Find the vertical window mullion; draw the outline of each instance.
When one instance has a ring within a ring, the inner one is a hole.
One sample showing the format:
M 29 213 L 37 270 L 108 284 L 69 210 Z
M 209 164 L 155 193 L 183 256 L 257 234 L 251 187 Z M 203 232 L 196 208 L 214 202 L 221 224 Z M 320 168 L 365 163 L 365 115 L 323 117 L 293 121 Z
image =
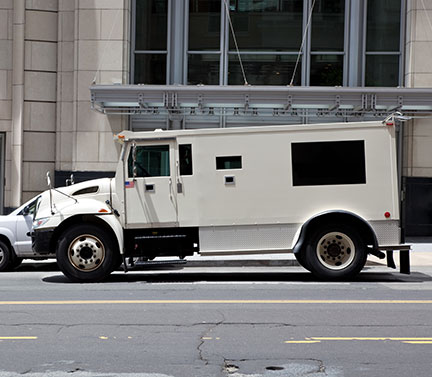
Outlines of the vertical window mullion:
M 172 37 L 172 30 L 171 32 L 172 26 L 172 0 L 168 0 L 167 19 L 167 46 L 166 67 L 166 84 L 170 84 L 171 62 L 171 58 L 170 60 L 171 55 Z
M 135 69 L 135 61 L 136 39 L 136 1 L 138 0 L 133 0 L 132 3 L 132 12 L 131 33 L 131 47 L 132 45 L 130 56 L 130 67 L 129 82 L 134 85 Z
M 302 40 L 305 33 L 306 33 L 305 44 L 304 43 L 301 59 L 302 74 L 301 83 L 302 86 L 309 86 L 310 80 L 310 65 L 311 39 L 311 35 L 312 19 L 308 29 L 307 27 L 310 9 L 313 0 L 304 0 L 303 17 L 303 27 Z
M 184 0 L 185 2 L 184 31 L 184 44 L 183 65 L 183 83 L 186 84 L 188 83 L 188 64 L 189 56 L 188 52 L 189 48 L 189 21 L 190 23 L 189 16 L 189 0 Z
M 349 52 L 350 24 L 350 15 L 351 9 L 349 0 L 345 0 L 344 29 L 344 43 L 343 66 L 343 76 L 342 85 L 347 87 L 348 83 L 348 75 L 349 57 L 348 50 Z
M 221 18 L 220 41 L 220 76 L 219 74 L 220 79 L 219 84 L 222 85 L 228 85 L 228 65 L 229 63 L 228 58 L 229 40 L 229 36 L 230 30 L 229 25 L 228 16 L 224 2 L 224 0 L 221 0 Z

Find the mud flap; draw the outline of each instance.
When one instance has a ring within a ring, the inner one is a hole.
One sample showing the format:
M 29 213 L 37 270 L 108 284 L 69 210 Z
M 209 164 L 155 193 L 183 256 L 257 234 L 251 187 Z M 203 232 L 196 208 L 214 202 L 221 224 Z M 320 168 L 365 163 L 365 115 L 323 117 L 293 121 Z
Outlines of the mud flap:
M 406 274 L 410 274 L 410 261 L 409 250 L 400 250 L 400 273 Z
M 400 273 L 406 274 L 410 274 L 410 258 L 409 254 L 410 250 L 400 250 L 399 253 L 400 269 Z M 388 250 L 386 251 L 387 255 L 387 266 L 391 268 L 396 269 L 396 267 L 393 256 L 393 250 Z
M 393 256 L 393 250 L 388 250 L 386 251 L 387 257 L 387 266 L 390 268 L 396 269 L 396 267 Z

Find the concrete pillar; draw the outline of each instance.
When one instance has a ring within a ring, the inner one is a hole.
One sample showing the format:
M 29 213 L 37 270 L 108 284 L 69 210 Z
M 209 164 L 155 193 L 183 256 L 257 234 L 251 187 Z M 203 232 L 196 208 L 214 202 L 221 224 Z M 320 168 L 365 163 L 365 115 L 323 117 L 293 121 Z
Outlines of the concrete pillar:
M 13 23 L 13 62 L 12 85 L 12 150 L 11 181 L 11 206 L 16 207 L 20 205 L 22 200 L 22 182 L 23 160 L 23 134 L 24 112 L 24 53 L 25 47 L 24 40 L 25 32 L 24 28 L 25 22 L 25 0 L 14 0 L 13 11 L 14 16 Z

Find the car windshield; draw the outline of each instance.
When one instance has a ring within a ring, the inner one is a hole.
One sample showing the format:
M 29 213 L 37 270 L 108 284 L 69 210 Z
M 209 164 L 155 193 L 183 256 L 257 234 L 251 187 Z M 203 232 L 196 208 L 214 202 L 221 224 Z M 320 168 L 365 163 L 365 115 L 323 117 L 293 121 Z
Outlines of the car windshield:
M 33 198 L 22 205 L 10 214 L 11 215 L 15 216 L 24 214 L 24 210 L 27 206 L 29 210 L 28 214 L 33 216 L 36 210 L 36 205 L 38 204 L 40 197 L 40 196 L 35 197 L 37 198 Z

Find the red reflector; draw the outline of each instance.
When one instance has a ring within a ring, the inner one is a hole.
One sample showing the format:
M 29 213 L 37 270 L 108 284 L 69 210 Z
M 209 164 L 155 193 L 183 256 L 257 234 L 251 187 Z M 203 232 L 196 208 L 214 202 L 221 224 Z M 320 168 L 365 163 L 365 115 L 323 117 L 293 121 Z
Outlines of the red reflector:
M 390 121 L 389 121 L 385 123 L 387 124 L 385 125 L 390 126 L 394 126 L 394 122 Z
M 108 213 L 109 211 L 105 209 L 101 209 L 97 212 L 102 213 Z
M 385 218 L 390 218 L 391 215 L 390 212 L 385 212 L 384 214 Z

